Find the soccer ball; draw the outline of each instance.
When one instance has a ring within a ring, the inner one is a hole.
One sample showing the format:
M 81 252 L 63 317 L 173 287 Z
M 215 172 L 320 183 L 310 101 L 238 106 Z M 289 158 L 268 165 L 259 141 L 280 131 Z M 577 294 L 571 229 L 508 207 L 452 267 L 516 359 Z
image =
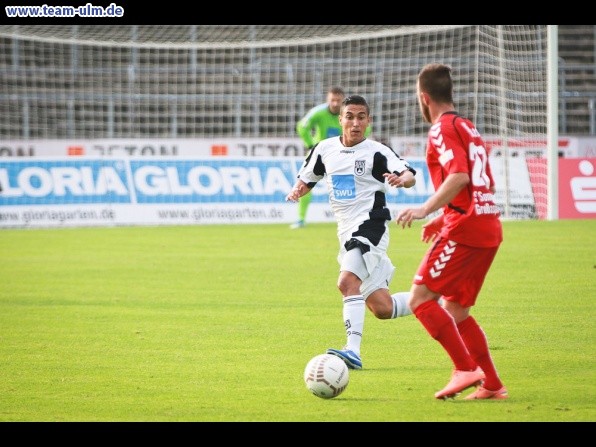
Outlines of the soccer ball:
M 342 393 L 346 388 L 349 382 L 349 373 L 347 365 L 339 358 L 330 354 L 321 354 L 312 358 L 308 363 L 304 371 L 304 379 L 307 389 L 316 396 L 324 399 L 328 399 L 336 397 Z

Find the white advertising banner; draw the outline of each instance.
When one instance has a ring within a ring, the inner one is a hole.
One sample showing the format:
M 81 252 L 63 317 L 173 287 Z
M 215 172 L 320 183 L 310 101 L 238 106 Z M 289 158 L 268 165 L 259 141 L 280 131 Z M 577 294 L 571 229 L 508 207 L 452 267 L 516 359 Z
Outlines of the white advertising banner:
M 115 139 L 71 140 L 0 140 L 0 159 L 4 157 L 100 157 L 107 156 L 130 157 L 289 157 L 304 156 L 304 146 L 299 138 L 211 138 L 207 139 Z M 506 152 L 512 156 L 521 155 L 539 157 L 546 157 L 546 139 L 527 138 L 523 139 L 510 139 L 505 142 L 500 138 L 486 137 L 485 141 L 492 156 L 499 156 Z M 572 137 L 560 136 L 559 141 L 559 150 L 562 156 L 571 158 L 576 157 L 592 157 L 596 155 L 596 137 Z M 389 145 L 404 158 L 425 157 L 426 137 L 390 137 Z
M 304 146 L 299 138 L 213 138 L 211 139 L 105 139 L 83 140 L 8 140 L 0 141 L 0 157 L 100 157 L 104 156 L 135 157 L 141 156 L 146 157 L 241 157 L 264 156 L 285 157 L 304 156 Z

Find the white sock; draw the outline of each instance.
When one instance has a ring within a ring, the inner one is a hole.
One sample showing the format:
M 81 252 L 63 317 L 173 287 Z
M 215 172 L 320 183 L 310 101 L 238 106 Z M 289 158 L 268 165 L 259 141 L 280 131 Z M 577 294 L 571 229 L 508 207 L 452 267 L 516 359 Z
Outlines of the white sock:
M 398 292 L 391 295 L 393 302 L 393 309 L 392 318 L 407 316 L 413 314 L 408 304 L 410 292 Z
M 352 295 L 343 298 L 343 315 L 347 338 L 347 343 L 345 349 L 351 350 L 360 356 L 360 350 L 366 309 L 363 295 Z

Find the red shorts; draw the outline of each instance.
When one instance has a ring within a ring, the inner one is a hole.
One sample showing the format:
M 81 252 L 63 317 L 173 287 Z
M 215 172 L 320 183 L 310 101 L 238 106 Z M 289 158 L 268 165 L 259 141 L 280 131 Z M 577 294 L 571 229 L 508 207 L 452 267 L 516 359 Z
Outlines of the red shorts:
M 458 302 L 462 307 L 470 307 L 474 305 L 488 271 L 494 259 L 499 247 L 473 247 L 459 244 L 440 237 L 427 252 L 422 260 L 414 277 L 413 283 L 419 285 L 423 284 L 432 291 L 441 294 L 445 300 Z

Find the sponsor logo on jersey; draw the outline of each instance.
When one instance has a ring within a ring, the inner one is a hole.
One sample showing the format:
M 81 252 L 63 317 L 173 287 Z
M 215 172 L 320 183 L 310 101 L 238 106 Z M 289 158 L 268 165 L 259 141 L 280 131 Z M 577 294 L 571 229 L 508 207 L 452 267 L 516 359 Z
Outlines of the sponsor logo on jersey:
M 353 175 L 332 175 L 333 195 L 336 200 L 350 200 L 356 197 L 355 183 Z

